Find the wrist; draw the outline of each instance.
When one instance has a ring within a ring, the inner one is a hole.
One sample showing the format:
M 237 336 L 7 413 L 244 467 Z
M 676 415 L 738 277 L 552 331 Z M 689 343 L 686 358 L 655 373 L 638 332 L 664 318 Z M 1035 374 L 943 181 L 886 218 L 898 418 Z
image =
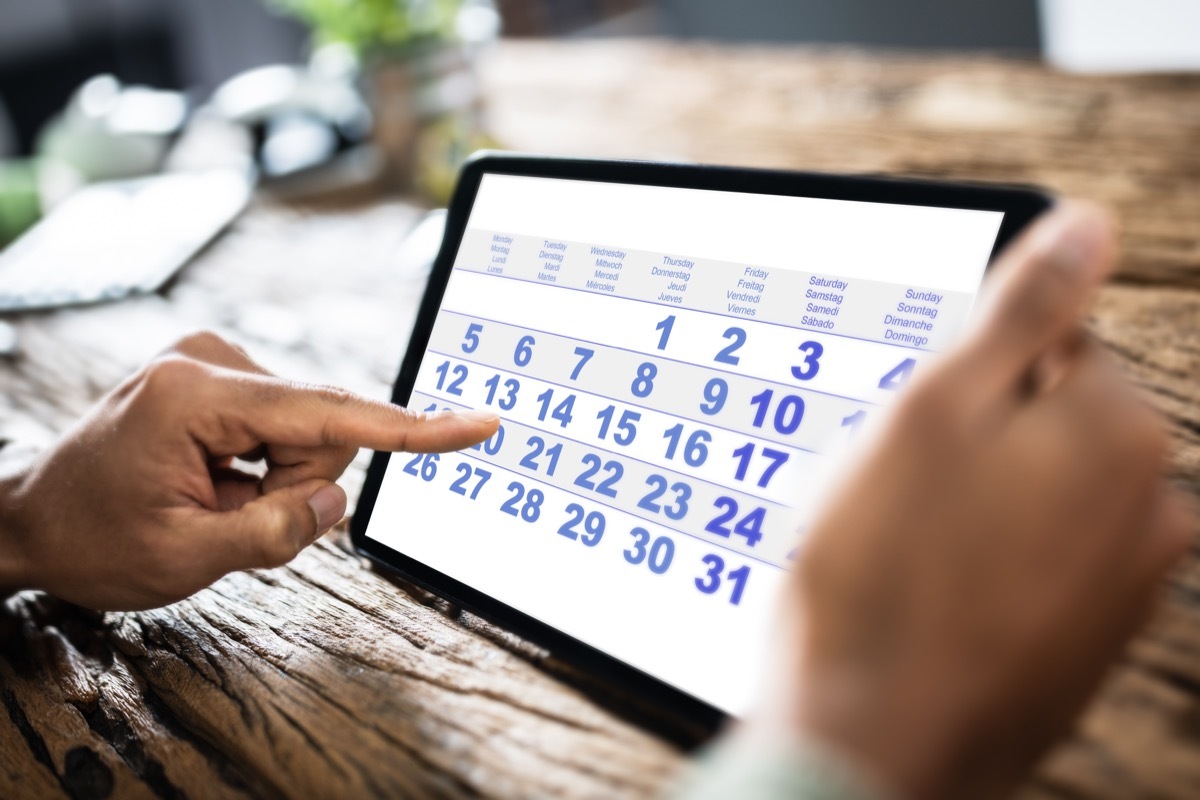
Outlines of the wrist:
M 968 796 L 984 796 L 988 793 L 959 792 L 962 777 L 957 762 L 971 750 L 962 739 L 967 733 L 951 687 L 889 674 L 887 670 L 864 668 L 852 660 L 820 661 L 814 658 L 814 647 L 799 636 L 785 641 L 764 682 L 765 690 L 755 711 L 747 720 L 743 730 L 756 732 L 760 740 L 797 741 L 835 753 L 885 797 L 950 798 Z M 812 623 L 795 623 L 791 628 L 814 635 Z M 783 615 L 786 620 L 796 611 L 790 607 Z
M 824 745 L 860 767 L 862 773 L 898 797 L 945 799 L 965 797 L 988 798 L 1004 795 L 1013 783 L 1013 774 L 1007 769 L 1008 759 L 998 756 L 993 748 L 980 748 L 981 731 L 966 710 L 970 705 L 951 683 L 934 681 L 888 682 L 888 690 L 878 691 L 873 680 L 855 680 L 849 667 L 817 683 L 819 690 L 808 693 L 792 719 L 793 733 Z

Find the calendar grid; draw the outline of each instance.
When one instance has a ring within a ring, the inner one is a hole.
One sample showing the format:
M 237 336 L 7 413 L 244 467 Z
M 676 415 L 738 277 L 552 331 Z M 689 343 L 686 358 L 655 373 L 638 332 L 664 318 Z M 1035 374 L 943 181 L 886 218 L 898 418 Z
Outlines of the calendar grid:
M 757 665 L 799 551 L 854 439 L 966 326 L 1000 215 L 976 218 L 961 231 L 961 215 L 824 201 L 768 198 L 753 201 L 780 225 L 750 241 L 737 221 L 695 225 L 721 204 L 693 193 L 635 215 L 622 205 L 597 215 L 573 203 L 551 202 L 560 191 L 604 198 L 611 189 L 523 177 L 508 189 L 481 190 L 462 236 L 412 383 L 406 385 L 413 409 L 488 409 L 499 414 L 500 424 L 487 440 L 454 454 L 409 454 L 390 460 L 372 516 L 378 540 L 413 559 L 644 670 L 732 708 L 740 705 L 747 671 Z M 937 234 L 914 234 L 914 214 Z M 792 205 L 805 212 L 795 219 L 782 211 Z M 676 246 L 705 254 L 663 251 Z M 939 240 L 942 230 L 962 235 Z M 514 204 L 509 189 L 526 199 Z

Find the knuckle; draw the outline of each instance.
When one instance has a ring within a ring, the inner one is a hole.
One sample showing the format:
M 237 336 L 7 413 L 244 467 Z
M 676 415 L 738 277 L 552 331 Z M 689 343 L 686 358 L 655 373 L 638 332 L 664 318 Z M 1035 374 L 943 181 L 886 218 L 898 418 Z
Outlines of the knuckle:
M 261 381 L 243 380 L 238 383 L 239 391 L 245 391 L 250 398 L 258 404 L 265 407 L 272 407 L 287 399 L 295 389 L 295 385 L 284 381 L 265 380 Z
M 168 355 L 159 358 L 149 364 L 144 371 L 141 383 L 145 392 L 153 396 L 178 393 L 181 388 L 192 386 L 203 377 L 206 372 L 205 367 L 199 363 L 180 355 Z
M 355 395 L 351 392 L 343 388 L 331 385 L 319 385 L 312 388 L 316 396 L 321 403 L 338 406 L 348 405 L 355 399 Z
M 205 329 L 201 329 L 188 334 L 181 338 L 172 346 L 171 350 L 184 353 L 208 353 L 223 349 L 228 349 L 232 347 L 228 342 L 215 332 Z

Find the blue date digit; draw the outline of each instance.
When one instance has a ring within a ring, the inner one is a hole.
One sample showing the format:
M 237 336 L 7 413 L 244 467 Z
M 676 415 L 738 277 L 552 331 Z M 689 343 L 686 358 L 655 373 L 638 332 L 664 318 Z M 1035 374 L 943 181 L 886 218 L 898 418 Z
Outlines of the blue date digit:
M 497 374 L 484 383 L 488 391 L 485 400 L 485 405 L 492 405 L 499 393 L 498 407 L 503 410 L 510 410 L 515 406 L 520 386 L 519 381 L 514 378 L 506 379 L 501 385 L 501 376 Z M 503 392 L 498 391 L 503 386 Z
M 479 346 L 480 340 L 478 334 L 483 331 L 483 325 L 478 323 L 470 323 L 467 328 L 461 348 L 463 352 L 469 354 L 475 352 Z
M 548 460 L 546 472 L 547 476 L 553 476 L 562 450 L 562 444 L 560 443 L 547 448 L 543 439 L 538 436 L 531 436 L 526 443 L 532 449 L 520 460 L 519 465 L 534 472 L 540 471 L 541 465 L 538 459 L 544 454 Z
M 691 487 L 683 482 L 677 482 L 669 487 L 669 491 L 674 494 L 673 502 L 668 506 L 659 501 L 668 491 L 668 482 L 666 478 L 660 475 L 654 474 L 647 477 L 645 483 L 652 488 L 638 503 L 638 507 L 656 514 L 661 513 L 671 520 L 680 520 L 687 515 L 688 503 L 692 493 Z
M 712 434 L 705 430 L 699 428 L 689 436 L 684 443 L 682 456 L 686 464 L 692 467 L 698 467 L 706 462 L 708 455 L 708 445 L 712 440 Z M 684 425 L 680 423 L 667 430 L 662 437 L 668 440 L 665 458 L 673 461 L 684 434 Z
M 704 576 L 695 579 L 694 584 L 698 590 L 706 594 L 714 594 L 720 589 L 723 579 L 732 583 L 733 587 L 731 591 L 729 603 L 736 606 L 740 604 L 750 572 L 750 566 L 745 566 L 725 573 L 725 562 L 720 556 L 710 554 L 703 558 L 701 562 L 709 568 Z
M 720 378 L 713 378 L 706 383 L 703 392 L 705 402 L 700 404 L 700 411 L 706 415 L 712 416 L 720 412 L 728 399 L 729 389 L 727 382 Z
M 819 361 L 824 351 L 823 345 L 815 341 L 809 341 L 800 345 L 798 349 L 805 355 L 801 365 L 791 366 L 791 373 L 794 378 L 805 381 L 810 380 L 818 374 L 820 367 Z
M 641 420 L 641 413 L 628 410 L 624 410 L 617 421 L 612 439 L 618 445 L 627 446 L 633 442 L 637 433 L 636 423 Z M 607 438 L 616 412 L 615 406 L 610 405 L 597 414 L 597 418 L 601 423 L 598 438 L 603 441 Z
M 456 467 L 456 472 L 460 475 L 450 486 L 450 491 L 463 496 L 468 496 L 467 483 L 473 476 L 477 479 L 476 483 L 469 493 L 469 499 L 476 500 L 483 486 L 487 483 L 491 476 L 491 472 L 481 468 L 473 468 L 465 462 L 461 462 Z
M 524 485 L 515 481 L 508 485 L 507 490 L 513 494 L 499 507 L 502 512 L 531 523 L 536 521 L 540 517 L 541 506 L 544 501 L 544 493 L 537 489 L 530 489 L 527 494 Z
M 634 544 L 623 552 L 625 560 L 632 565 L 638 565 L 645 562 L 652 573 L 661 575 L 667 571 L 673 559 L 675 548 L 673 540 L 666 536 L 653 537 L 645 528 L 635 527 L 630 532 L 634 539 Z
M 717 353 L 714 359 L 715 362 L 732 365 L 738 365 L 740 361 L 740 357 L 733 355 L 746 343 L 747 335 L 744 329 L 737 327 L 731 327 L 724 332 L 722 339 L 731 340 L 730 344 Z
M 514 363 L 519 367 L 527 366 L 531 360 L 533 352 L 532 347 L 536 342 L 535 336 L 527 335 L 519 339 L 513 355 Z
M 659 341 L 657 345 L 657 350 L 665 350 L 676 318 L 673 314 L 658 323 L 655 328 L 660 334 Z
M 574 350 L 574 354 L 580 358 L 570 374 L 570 380 L 575 381 L 579 376 L 583 368 L 595 354 L 594 350 L 580 346 L 577 346 Z
M 438 376 L 436 387 L 440 392 L 444 387 L 447 394 L 458 396 L 463 394 L 461 386 L 469 374 L 465 365 L 454 365 L 452 371 L 450 362 L 446 361 L 437 367 L 435 371 Z M 447 384 L 448 375 L 452 373 L 455 377 Z
M 636 398 L 646 398 L 653 392 L 654 386 L 654 380 L 657 376 L 658 372 L 657 366 L 651 362 L 645 362 L 640 365 L 637 370 L 636 377 L 632 383 L 630 391 Z
M 757 482 L 758 488 L 767 488 L 771 479 L 781 466 L 789 461 L 790 457 L 788 453 L 770 448 L 762 447 L 761 454 L 768 462 Z M 745 481 L 756 447 L 754 443 L 749 443 L 733 452 L 734 457 L 738 459 L 738 463 L 735 473 L 735 481 Z
M 612 460 L 605 463 L 598 455 L 589 453 L 584 455 L 581 460 L 586 468 L 575 480 L 573 484 L 583 488 L 611 498 L 617 498 L 616 485 L 623 475 L 624 471 L 622 464 L 618 461 Z M 608 476 L 597 482 L 594 478 L 602 472 Z
M 911 358 L 907 358 L 883 376 L 879 382 L 878 388 L 885 390 L 896 390 L 902 387 L 909 380 L 916 365 L 915 359 Z
M 779 434 L 789 435 L 795 432 L 799 426 L 803 418 L 805 407 L 803 399 L 794 395 L 787 395 L 776 405 L 773 421 L 774 428 Z M 757 408 L 752 424 L 756 428 L 764 427 L 774 396 L 774 390 L 768 389 L 752 398 L 750 403 Z
M 739 535 L 745 537 L 748 546 L 752 547 L 762 539 L 761 527 L 765 519 L 766 509 L 761 507 L 755 508 L 739 520 L 730 529 L 729 525 L 739 514 L 739 504 L 734 498 L 723 496 L 714 500 L 714 507 L 723 510 L 706 525 L 705 531 L 727 538 L 733 535 Z
M 860 410 L 843 418 L 841 422 L 841 427 L 849 428 L 849 432 L 852 437 L 857 433 L 866 419 L 868 413 L 864 410 Z
M 433 481 L 436 476 L 439 457 L 437 454 L 420 454 L 415 457 L 404 466 L 403 472 L 418 477 L 427 482 Z
M 586 512 L 582 506 L 576 503 L 572 503 L 565 509 L 572 517 L 558 529 L 558 533 L 572 540 L 578 539 L 584 546 L 593 547 L 599 543 L 604 533 L 606 522 L 603 514 L 597 511 Z M 576 529 L 582 521 L 584 532 L 581 536 Z
M 557 404 L 551 413 L 550 407 L 554 399 L 554 389 L 548 389 L 536 398 L 541 406 L 537 417 L 539 421 L 546 421 L 548 414 L 552 420 L 557 420 L 564 429 L 573 420 L 572 411 L 576 398 L 574 394 L 568 395 L 566 399 Z

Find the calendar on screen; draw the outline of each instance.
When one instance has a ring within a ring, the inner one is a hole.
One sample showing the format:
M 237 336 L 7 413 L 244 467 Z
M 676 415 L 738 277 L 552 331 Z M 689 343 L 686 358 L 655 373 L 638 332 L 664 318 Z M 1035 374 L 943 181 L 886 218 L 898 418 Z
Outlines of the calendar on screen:
M 408 401 L 413 410 L 494 409 L 503 421 L 495 436 L 474 448 L 446 455 L 392 455 L 381 482 L 367 533 L 369 537 L 729 714 L 747 710 L 769 648 L 782 587 L 838 454 L 966 325 L 1004 216 L 1002 212 L 497 174 L 482 177 Z

